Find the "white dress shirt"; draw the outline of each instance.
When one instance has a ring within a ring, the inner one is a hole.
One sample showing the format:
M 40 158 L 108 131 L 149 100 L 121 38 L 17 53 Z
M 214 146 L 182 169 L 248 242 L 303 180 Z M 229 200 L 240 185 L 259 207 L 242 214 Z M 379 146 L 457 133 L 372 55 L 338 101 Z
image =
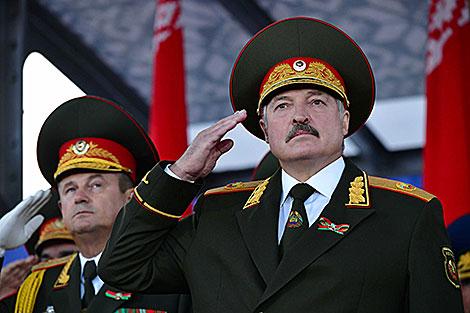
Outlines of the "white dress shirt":
M 345 166 L 344 159 L 341 157 L 321 170 L 305 182 L 315 189 L 315 191 L 304 203 L 309 223 L 309 227 L 316 221 L 325 207 L 329 202 L 334 191 L 338 184 Z M 300 182 L 282 170 L 282 176 L 281 180 L 282 188 L 279 219 L 278 230 L 278 244 L 280 243 L 291 208 L 293 200 L 293 196 L 288 195 L 292 187 Z
M 84 257 L 81 253 L 79 253 L 80 263 L 81 268 L 80 281 L 80 298 L 83 298 L 84 292 L 84 279 L 83 275 L 84 267 L 87 261 L 94 261 L 96 266 L 98 266 L 98 263 L 102 253 L 101 253 L 94 257 L 89 259 Z M 104 282 L 100 279 L 98 275 L 92 280 L 92 281 L 94 289 L 96 295 L 101 288 L 104 284 Z

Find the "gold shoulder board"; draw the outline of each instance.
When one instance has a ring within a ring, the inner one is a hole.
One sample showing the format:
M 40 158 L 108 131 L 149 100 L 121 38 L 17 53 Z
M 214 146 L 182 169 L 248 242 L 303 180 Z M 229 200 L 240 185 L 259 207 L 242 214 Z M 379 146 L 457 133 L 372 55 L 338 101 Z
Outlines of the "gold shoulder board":
M 39 263 L 32 267 L 32 272 L 34 272 L 40 270 L 46 269 L 62 265 L 67 263 L 70 259 L 75 257 L 76 255 L 77 254 L 73 254 L 68 256 L 43 262 Z
M 427 202 L 435 198 L 435 196 L 425 191 L 410 184 L 405 183 L 389 179 L 379 177 L 369 176 L 369 184 L 371 187 L 375 187 L 389 190 L 409 195 L 423 200 Z
M 263 180 L 258 180 L 260 181 L 243 182 L 239 182 L 227 184 L 226 186 L 216 188 L 208 190 L 204 193 L 204 196 L 215 194 L 231 192 L 240 191 L 248 191 L 253 190 L 261 183 L 265 181 Z

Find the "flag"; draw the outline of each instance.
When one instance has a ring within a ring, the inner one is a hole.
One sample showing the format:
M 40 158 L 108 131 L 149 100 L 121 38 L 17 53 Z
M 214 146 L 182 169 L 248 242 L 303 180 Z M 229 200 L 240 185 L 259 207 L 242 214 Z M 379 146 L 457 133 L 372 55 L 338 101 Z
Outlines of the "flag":
M 430 5 L 428 29 L 428 37 L 426 57 L 426 91 L 427 105 L 426 142 L 423 153 L 423 188 L 437 196 L 442 202 L 444 210 L 444 217 L 446 225 L 465 214 L 470 213 L 470 206 L 467 202 L 470 197 L 470 72 L 470 31 L 468 1 L 463 0 L 431 0 Z
M 166 160 L 177 160 L 183 153 L 187 147 L 187 129 L 185 99 L 183 40 L 183 31 L 181 23 L 181 8 L 179 0 L 158 0 L 156 9 L 153 39 L 154 59 L 154 67 L 153 86 L 149 120 L 149 133 L 158 151 L 160 158 Z

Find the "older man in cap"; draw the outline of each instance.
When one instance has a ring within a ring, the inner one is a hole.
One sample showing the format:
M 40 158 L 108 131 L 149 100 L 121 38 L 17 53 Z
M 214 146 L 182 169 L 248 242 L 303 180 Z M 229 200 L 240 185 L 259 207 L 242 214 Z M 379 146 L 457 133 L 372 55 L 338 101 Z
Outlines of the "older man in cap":
M 149 172 L 135 190 L 134 197 L 120 212 L 100 261 L 99 272 L 104 280 L 113 285 L 146 292 L 191 291 L 195 312 L 459 312 L 463 312 L 459 281 L 453 271 L 454 259 L 443 221 L 441 204 L 434 196 L 411 185 L 368 175 L 342 156 L 344 138 L 351 135 L 363 125 L 371 112 L 375 96 L 375 86 L 371 68 L 364 54 L 355 42 L 342 31 L 326 22 L 310 18 L 291 18 L 274 23 L 255 35 L 243 49 L 233 68 L 230 84 L 231 100 L 236 112 L 200 133 L 182 157 L 174 163 L 161 162 Z M 207 192 L 194 204 L 195 215 L 179 222 L 179 217 L 200 188 L 202 178 L 211 171 L 220 155 L 229 150 L 233 143 L 222 136 L 241 122 L 254 135 L 267 141 L 282 167 L 268 179 L 247 183 L 234 183 Z
M 57 108 L 44 123 L 38 139 L 38 160 L 41 171 L 50 184 L 58 189 L 60 209 L 64 223 L 78 247 L 79 253 L 68 257 L 39 264 L 35 266 L 20 288 L 16 298 L 16 304 L 3 309 L 7 312 L 64 312 L 154 312 L 190 312 L 190 296 L 172 294 L 166 295 L 144 295 L 112 287 L 104 283 L 96 273 L 96 267 L 109 235 L 115 218 L 120 209 L 132 196 L 134 184 L 158 161 L 158 154 L 150 139 L 139 123 L 120 107 L 110 101 L 90 96 L 70 100 Z

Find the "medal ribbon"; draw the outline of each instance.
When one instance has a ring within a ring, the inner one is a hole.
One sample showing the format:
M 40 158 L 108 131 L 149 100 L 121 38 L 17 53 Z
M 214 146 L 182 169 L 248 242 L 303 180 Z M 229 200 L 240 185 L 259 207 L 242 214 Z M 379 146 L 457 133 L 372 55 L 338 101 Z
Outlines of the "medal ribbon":
M 339 234 L 342 235 L 349 229 L 350 225 L 349 224 L 345 224 L 335 225 L 337 224 L 331 222 L 328 218 L 322 217 L 321 217 L 318 224 L 319 225 L 318 230 L 329 230 Z

